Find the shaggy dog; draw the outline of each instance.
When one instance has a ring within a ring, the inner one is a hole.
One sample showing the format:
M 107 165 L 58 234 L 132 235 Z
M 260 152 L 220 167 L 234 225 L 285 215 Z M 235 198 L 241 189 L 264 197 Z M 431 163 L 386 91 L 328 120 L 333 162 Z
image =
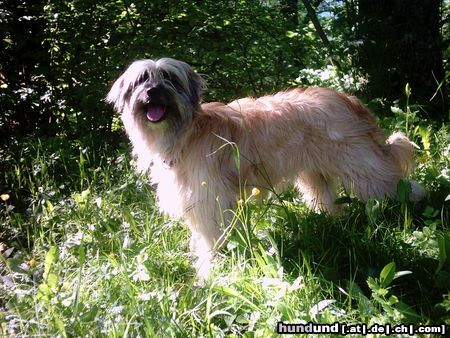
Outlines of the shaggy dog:
M 244 98 L 225 104 L 216 102 L 200 104 L 205 81 L 184 62 L 168 58 L 156 60 L 139 60 L 132 63 L 113 85 L 107 97 L 121 116 L 140 170 L 150 172 L 151 181 L 157 185 L 157 196 L 159 209 L 175 217 L 182 217 L 188 225 L 192 234 L 190 245 L 192 251 L 197 257 L 197 269 L 199 277 L 206 277 L 210 270 L 214 247 L 231 221 L 237 202 L 245 192 L 255 187 L 264 193 L 292 182 L 303 195 L 305 202 L 315 210 L 336 213 L 339 208 L 335 203 L 337 183 L 364 201 L 371 197 L 396 197 L 396 187 L 399 180 L 408 175 L 412 166 L 413 146 L 402 133 L 394 133 L 384 143 L 384 138 L 371 113 L 357 98 L 325 88 L 294 89 L 258 98 Z M 412 189 L 410 200 L 419 201 L 426 192 L 417 182 L 410 181 Z

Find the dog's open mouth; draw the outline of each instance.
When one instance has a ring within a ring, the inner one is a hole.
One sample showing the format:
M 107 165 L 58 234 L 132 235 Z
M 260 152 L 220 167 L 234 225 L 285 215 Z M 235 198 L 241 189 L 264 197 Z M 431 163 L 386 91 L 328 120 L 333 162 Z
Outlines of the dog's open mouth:
M 146 106 L 145 111 L 146 109 L 146 115 L 147 119 L 151 122 L 158 122 L 164 119 L 166 114 L 166 110 L 165 106 L 153 104 L 149 104 L 151 105 Z

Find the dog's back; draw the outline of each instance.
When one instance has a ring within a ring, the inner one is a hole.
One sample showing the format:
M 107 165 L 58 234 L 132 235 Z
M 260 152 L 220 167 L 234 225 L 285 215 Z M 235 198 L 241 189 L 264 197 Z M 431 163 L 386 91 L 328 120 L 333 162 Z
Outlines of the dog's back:
M 257 98 L 245 98 L 234 101 L 227 105 L 215 103 L 203 105 L 206 116 L 211 114 L 222 120 L 212 124 L 219 126 L 214 132 L 220 135 L 231 135 L 226 132 L 232 129 L 240 133 L 233 137 L 244 157 L 254 164 L 259 164 L 259 171 L 265 173 L 271 178 L 271 182 L 257 182 L 261 185 L 270 183 L 276 185 L 286 180 L 292 180 L 300 174 L 309 178 L 302 180 L 317 186 L 322 179 L 312 179 L 314 171 L 320 176 L 338 178 L 348 190 L 353 190 L 361 200 L 366 200 L 370 197 L 396 196 L 396 185 L 399 179 L 408 175 L 413 165 L 413 147 L 409 140 L 401 133 L 395 133 L 386 140 L 382 131 L 377 125 L 373 114 L 355 97 L 324 88 L 313 88 L 295 89 Z M 413 190 L 410 199 L 419 200 L 426 194 L 423 188 L 411 180 Z M 260 179 L 256 176 L 246 178 L 251 182 Z

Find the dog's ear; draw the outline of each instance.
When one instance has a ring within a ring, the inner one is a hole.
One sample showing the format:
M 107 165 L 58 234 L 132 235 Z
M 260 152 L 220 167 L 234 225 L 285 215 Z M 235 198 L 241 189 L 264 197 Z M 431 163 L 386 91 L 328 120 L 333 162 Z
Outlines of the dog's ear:
M 203 92 L 206 86 L 205 81 L 202 77 L 191 69 L 190 68 L 189 81 L 190 100 L 194 107 L 195 106 L 199 104 L 201 100 Z
M 122 110 L 125 103 L 125 96 L 126 92 L 125 85 L 125 77 L 123 73 L 114 83 L 110 90 L 105 99 L 105 101 L 114 105 L 114 107 L 117 111 L 121 111 Z

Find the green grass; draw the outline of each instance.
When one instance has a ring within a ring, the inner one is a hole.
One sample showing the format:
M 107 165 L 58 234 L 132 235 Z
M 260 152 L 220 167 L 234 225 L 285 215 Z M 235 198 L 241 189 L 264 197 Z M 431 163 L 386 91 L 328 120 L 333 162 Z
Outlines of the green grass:
M 450 189 L 450 146 L 448 129 L 423 125 L 409 110 L 407 124 L 401 119 L 383 121 L 389 129 L 405 129 L 419 147 L 415 178 L 427 187 L 431 197 L 416 208 L 405 201 L 372 200 L 363 204 L 349 197 L 343 198 L 351 202 L 344 215 L 337 217 L 316 214 L 305 207 L 298 196 L 289 191 L 258 206 L 243 203 L 235 213 L 245 226 L 233 230 L 208 283 L 197 284 L 188 249 L 189 232 L 184 224 L 159 215 L 154 206 L 154 196 L 146 178 L 135 174 L 126 146 L 99 148 L 60 138 L 33 140 L 11 146 L 9 152 L 2 152 L 3 178 L 6 183 L 2 196 L 0 213 L 0 336 L 100 336 L 123 337 L 151 336 L 158 337 L 272 337 L 278 321 L 297 323 L 303 322 L 364 324 L 371 325 L 377 323 L 450 324 L 450 242 L 448 196 Z

